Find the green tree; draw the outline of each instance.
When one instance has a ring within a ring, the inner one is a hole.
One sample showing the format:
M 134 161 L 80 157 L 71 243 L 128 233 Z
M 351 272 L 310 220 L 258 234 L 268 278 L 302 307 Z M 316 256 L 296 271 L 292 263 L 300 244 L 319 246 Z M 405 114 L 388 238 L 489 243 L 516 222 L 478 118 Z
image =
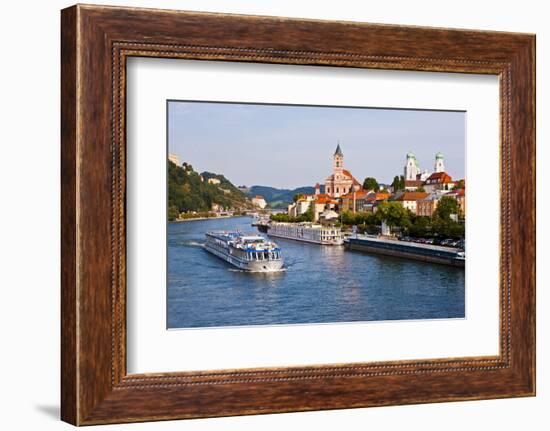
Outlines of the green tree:
M 211 210 L 213 204 L 218 204 L 220 207 L 235 210 L 252 207 L 250 200 L 228 180 L 222 175 L 213 174 L 208 172 L 203 172 L 202 176 L 195 172 L 190 164 L 184 162 L 181 167 L 169 161 L 168 168 L 168 209 L 172 208 L 167 217 L 173 217 L 175 213 L 198 212 L 207 212 Z M 209 184 L 208 178 L 216 178 L 221 182 L 218 184 Z
M 343 225 L 347 225 L 350 226 L 355 224 L 355 218 L 354 214 L 350 211 L 343 211 L 340 216 L 340 220 Z
M 400 186 L 400 181 L 399 176 L 394 176 L 393 180 L 391 184 L 392 189 L 393 187 L 394 192 L 398 191 Z
M 460 181 L 456 182 L 453 188 L 453 190 L 456 190 L 465 188 L 465 185 L 464 180 L 458 180 Z
M 430 217 L 418 216 L 413 219 L 411 224 L 409 227 L 408 232 L 411 236 L 418 237 L 424 237 L 428 236 L 431 232 L 431 222 Z
M 391 185 L 394 191 L 394 192 L 405 189 L 405 179 L 403 175 L 399 176 L 394 176 L 394 178 Z
M 314 222 L 313 205 L 310 201 L 307 211 L 302 214 L 296 218 L 296 221 L 301 222 Z
M 465 232 L 465 226 L 463 222 L 452 220 L 450 215 L 456 215 L 460 216 L 460 208 L 456 199 L 448 196 L 443 196 L 439 201 L 436 209 L 434 212 L 432 220 L 432 230 L 435 235 L 443 237 L 458 238 L 464 238 Z
M 465 227 L 464 223 L 452 221 L 451 219 L 445 220 L 438 218 L 433 219 L 432 228 L 434 235 L 442 237 L 453 238 L 464 238 L 465 232 Z
M 278 222 L 287 222 L 291 221 L 291 217 L 288 214 L 284 213 L 280 213 L 276 214 L 272 214 L 270 217 L 271 220 Z
M 300 199 L 301 199 L 305 196 L 304 195 L 303 193 L 298 193 L 293 196 L 293 201 L 296 202 Z
M 176 206 L 174 205 L 170 205 L 168 208 L 168 219 L 169 221 L 173 221 L 177 219 L 179 215 L 179 212 Z
M 443 196 L 439 201 L 436 209 L 434 212 L 433 217 L 444 221 L 451 220 L 450 216 L 453 214 L 459 215 L 460 210 L 457 200 L 449 196 Z
M 297 217 L 291 217 L 286 213 L 282 213 L 274 214 L 270 215 L 270 220 L 278 222 L 288 222 L 292 223 L 305 222 L 313 222 L 314 217 L 313 210 L 313 206 L 311 202 L 307 210 L 307 211 Z
M 378 220 L 383 221 L 390 227 L 407 227 L 410 223 L 410 218 L 409 211 L 402 206 L 399 202 L 382 202 L 378 207 L 376 214 Z
M 363 188 L 366 190 L 373 190 L 377 192 L 379 191 L 380 187 L 376 179 L 372 177 L 366 177 L 363 184 Z

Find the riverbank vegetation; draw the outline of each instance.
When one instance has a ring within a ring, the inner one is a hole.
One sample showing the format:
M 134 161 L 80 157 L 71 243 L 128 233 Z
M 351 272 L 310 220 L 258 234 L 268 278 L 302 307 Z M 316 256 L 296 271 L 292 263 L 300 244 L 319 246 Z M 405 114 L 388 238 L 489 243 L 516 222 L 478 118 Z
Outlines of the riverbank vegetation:
M 308 210 L 304 213 L 297 217 L 292 217 L 285 213 L 272 214 L 270 217 L 271 221 L 282 222 L 298 223 L 301 222 L 314 222 L 313 207 L 310 203 Z
M 406 209 L 399 202 L 385 202 L 379 205 L 375 213 L 361 213 L 343 212 L 340 217 L 343 227 L 357 226 L 359 232 L 379 233 L 382 221 L 395 233 L 420 238 L 435 238 L 440 237 L 460 239 L 464 238 L 465 232 L 464 220 L 460 213 L 460 209 L 456 200 L 450 197 L 443 196 L 440 201 L 432 217 L 418 216 Z
M 200 220 L 214 218 L 223 218 L 238 217 L 242 217 L 248 215 L 244 212 L 238 212 L 225 214 L 221 213 L 211 212 L 191 212 L 187 213 L 181 213 L 177 216 L 168 221 L 185 221 Z
M 384 202 L 378 205 L 376 213 L 343 211 L 337 224 L 347 230 L 355 226 L 359 233 L 377 234 L 381 233 L 381 226 L 384 222 L 394 234 L 403 235 L 419 238 L 444 238 L 463 239 L 465 234 L 465 224 L 457 201 L 453 198 L 444 196 L 440 200 L 438 206 L 431 217 L 421 216 L 416 215 L 396 201 Z M 303 222 L 313 222 L 314 218 L 311 204 L 305 213 L 297 217 L 292 217 L 285 213 L 273 214 L 269 217 L 272 221 L 296 223 Z
M 218 214 L 211 212 L 198 212 L 194 213 L 182 213 L 178 215 L 180 216 L 175 217 L 174 220 L 192 220 L 196 219 L 213 218 L 218 217 Z

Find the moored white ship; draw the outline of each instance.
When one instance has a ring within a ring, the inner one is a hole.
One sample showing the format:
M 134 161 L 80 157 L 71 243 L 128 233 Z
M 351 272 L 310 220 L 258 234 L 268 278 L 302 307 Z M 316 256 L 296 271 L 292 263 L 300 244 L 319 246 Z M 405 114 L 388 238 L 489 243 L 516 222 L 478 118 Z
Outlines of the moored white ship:
M 324 245 L 343 245 L 343 236 L 340 228 L 320 225 L 306 222 L 300 223 L 270 222 L 268 228 L 268 236 L 290 239 Z
M 215 231 L 206 233 L 205 249 L 211 253 L 240 269 L 253 272 L 271 272 L 281 270 L 284 262 L 281 250 L 276 243 L 267 240 L 263 237 L 259 235 L 245 235 L 241 233 L 233 231 Z

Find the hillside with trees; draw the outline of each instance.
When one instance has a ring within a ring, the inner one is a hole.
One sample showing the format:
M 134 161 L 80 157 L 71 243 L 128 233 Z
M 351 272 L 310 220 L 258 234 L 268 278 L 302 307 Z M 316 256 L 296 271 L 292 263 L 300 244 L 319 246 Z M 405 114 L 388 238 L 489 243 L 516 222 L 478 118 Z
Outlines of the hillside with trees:
M 298 194 L 313 194 L 315 191 L 314 187 L 305 186 L 292 189 L 282 189 L 266 186 L 255 185 L 249 188 L 247 194 L 251 197 L 257 195 L 262 195 L 270 207 L 275 208 L 282 208 L 293 202 L 294 196 Z
M 169 161 L 168 170 L 168 220 L 174 220 L 178 217 L 180 213 L 195 212 L 207 212 L 211 211 L 214 204 L 224 209 L 233 211 L 240 210 L 251 209 L 252 205 L 247 196 L 222 175 L 208 172 L 204 172 L 200 174 L 194 170 L 190 164 L 184 162 L 181 167 Z M 220 183 L 210 183 L 208 179 L 216 179 Z

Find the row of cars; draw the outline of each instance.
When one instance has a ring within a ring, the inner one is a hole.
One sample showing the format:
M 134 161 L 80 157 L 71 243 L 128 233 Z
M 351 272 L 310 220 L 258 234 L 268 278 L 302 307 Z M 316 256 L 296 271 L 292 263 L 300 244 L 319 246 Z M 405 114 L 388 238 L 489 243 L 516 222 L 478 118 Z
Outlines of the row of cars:
M 465 242 L 463 238 L 459 240 L 448 238 L 418 238 L 406 236 L 398 238 L 402 241 L 413 242 L 417 243 L 426 244 L 436 245 L 456 248 L 463 249 L 465 248 Z

